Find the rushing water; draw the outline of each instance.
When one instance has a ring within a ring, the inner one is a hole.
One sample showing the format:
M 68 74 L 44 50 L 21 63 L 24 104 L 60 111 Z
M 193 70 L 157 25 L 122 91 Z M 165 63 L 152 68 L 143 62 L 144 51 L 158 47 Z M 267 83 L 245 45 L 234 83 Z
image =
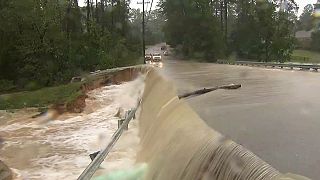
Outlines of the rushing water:
M 318 80 L 320 75 L 316 73 L 221 65 L 175 61 L 168 60 L 161 72 L 174 81 L 180 93 L 187 92 L 200 88 L 233 83 L 240 83 L 244 86 L 238 90 L 219 90 L 202 96 L 186 99 L 192 108 L 187 105 L 184 100 L 179 100 L 173 85 L 153 71 L 148 72 L 145 85 L 142 78 L 125 84 L 105 87 L 90 92 L 85 112 L 81 114 L 66 114 L 46 123 L 40 119 L 32 119 L 33 110 L 23 110 L 13 114 L 7 113 L 1 113 L 1 129 L 0 136 L 5 139 L 0 151 L 0 158 L 16 171 L 20 179 L 75 179 L 90 161 L 87 155 L 101 149 L 110 138 L 112 134 L 117 128 L 117 122 L 118 118 L 114 116 L 120 108 L 129 109 L 133 107 L 144 88 L 139 120 L 133 122 L 108 158 L 96 175 L 104 175 L 112 171 L 130 169 L 136 167 L 136 163 L 142 163 L 145 171 L 145 179 L 173 180 L 180 179 L 268 179 L 272 177 L 281 178 L 283 173 L 289 172 L 301 174 L 316 179 L 319 175 L 319 144 L 317 140 L 320 130 L 319 115 Z M 248 148 L 275 167 L 275 169 L 244 148 Z M 204 119 L 211 128 L 199 118 Z M 199 113 L 199 117 L 192 109 Z M 230 141 L 229 137 L 237 142 Z
M 65 114 L 46 123 L 42 122 L 39 117 L 34 119 L 30 117 L 35 114 L 35 110 L 21 110 L 13 114 L 5 112 L 1 112 L 0 117 L 0 135 L 4 141 L 0 150 L 0 159 L 4 161 L 16 174 L 16 179 L 76 179 L 90 162 L 89 154 L 97 151 L 104 147 L 118 127 L 118 121 L 119 117 L 114 117 L 121 107 L 124 111 L 134 107 L 138 98 L 141 94 L 143 87 L 142 79 L 138 78 L 137 80 L 120 85 L 115 85 L 103 87 L 92 91 L 88 93 L 89 98 L 86 101 L 87 106 L 84 112 L 80 114 Z M 137 138 L 130 138 L 130 140 L 123 140 L 109 156 L 107 164 L 103 164 L 100 171 L 106 172 L 123 168 L 130 167 L 135 161 L 136 149 L 139 142 Z M 138 133 L 132 130 L 126 133 L 133 137 Z
M 234 83 L 238 83 L 244 86 L 238 90 L 220 90 L 206 94 L 201 96 L 188 99 L 187 101 L 192 107 L 208 125 L 246 147 L 276 168 L 282 172 L 292 172 L 304 175 L 317 180 L 320 176 L 320 142 L 318 139 L 320 135 L 320 73 L 291 70 L 270 69 L 262 68 L 237 66 L 167 60 L 162 71 L 165 76 L 174 81 L 180 93 L 187 92 L 205 87 L 209 87 Z

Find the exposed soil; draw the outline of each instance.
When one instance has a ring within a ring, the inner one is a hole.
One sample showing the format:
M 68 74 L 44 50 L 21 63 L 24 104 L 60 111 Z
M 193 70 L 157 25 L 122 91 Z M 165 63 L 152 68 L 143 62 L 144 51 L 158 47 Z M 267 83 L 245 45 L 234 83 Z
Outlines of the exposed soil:
M 86 95 L 82 95 L 75 98 L 77 99 L 71 102 L 66 105 L 66 109 L 68 112 L 75 113 L 79 113 L 83 112 L 85 107 L 86 107 L 86 103 L 85 101 L 88 96 Z
M 60 114 L 65 113 L 63 112 L 79 113 L 83 112 L 86 106 L 86 102 L 85 101 L 88 96 L 86 95 L 88 92 L 101 87 L 116 84 L 121 84 L 121 83 L 130 81 L 134 79 L 141 73 L 141 69 L 133 68 L 126 68 L 128 69 L 121 70 L 113 73 L 109 73 L 107 74 L 94 79 L 94 80 L 84 84 L 82 87 L 82 91 L 84 95 L 81 95 L 77 97 L 74 101 L 70 102 L 65 105 L 54 105 L 52 109 L 54 109 Z

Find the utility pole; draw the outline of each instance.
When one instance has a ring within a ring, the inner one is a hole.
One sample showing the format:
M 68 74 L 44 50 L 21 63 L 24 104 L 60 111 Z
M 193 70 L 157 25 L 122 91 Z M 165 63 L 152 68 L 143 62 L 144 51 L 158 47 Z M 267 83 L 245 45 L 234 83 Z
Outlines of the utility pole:
M 142 16 L 142 39 L 143 43 L 142 47 L 143 45 L 142 49 L 143 47 L 143 52 L 144 64 L 146 64 L 145 57 L 145 4 L 149 3 L 151 2 L 145 2 L 145 0 L 144 0 L 141 2 L 143 3 L 139 2 L 136 4 L 142 4 L 143 8 L 142 13 L 143 18 Z
M 113 12 L 114 8 L 114 0 L 111 0 L 111 17 L 112 23 L 111 21 L 112 28 L 111 26 L 112 32 L 113 34 L 114 20 L 114 16 Z
M 142 23 L 142 32 L 143 46 L 143 52 L 144 64 L 146 64 L 145 55 L 145 0 L 143 0 L 142 2 L 143 6 L 142 4 L 143 8 L 143 12 Z

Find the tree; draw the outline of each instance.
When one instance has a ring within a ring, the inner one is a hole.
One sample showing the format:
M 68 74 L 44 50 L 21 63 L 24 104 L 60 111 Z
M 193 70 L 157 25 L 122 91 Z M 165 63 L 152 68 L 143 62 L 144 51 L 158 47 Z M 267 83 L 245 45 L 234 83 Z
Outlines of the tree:
M 180 45 L 182 53 L 187 57 L 200 58 L 204 58 L 208 60 L 216 60 L 216 59 L 224 56 L 225 50 L 224 37 L 220 35 L 223 34 L 223 30 L 219 28 L 219 21 L 217 17 L 213 14 L 212 9 L 212 2 L 209 0 L 194 0 L 196 1 L 186 0 L 179 1 L 171 0 L 167 0 L 160 3 L 161 10 L 165 16 L 167 20 L 165 24 L 165 35 L 168 43 L 174 46 Z
M 266 61 L 271 61 L 273 60 L 282 62 L 290 59 L 290 56 L 293 50 L 294 44 L 294 23 L 296 20 L 295 14 L 296 4 L 292 1 L 287 3 L 286 7 L 277 12 L 277 7 L 281 6 L 283 2 L 281 1 L 276 1 L 272 2 L 267 0 L 253 1 L 245 1 L 239 0 L 237 3 L 237 11 L 238 13 L 237 22 L 232 34 L 232 40 L 234 45 L 233 49 L 237 52 L 238 56 L 242 58 Z
M 166 41 L 164 39 L 164 37 L 163 29 L 165 22 L 165 18 L 161 13 L 159 10 L 152 10 L 147 13 L 146 22 L 146 43 L 151 45 L 154 44 L 162 42 Z
M 313 20 L 312 16 L 314 9 L 312 4 L 309 4 L 305 6 L 303 12 L 300 16 L 298 23 L 298 25 L 297 29 L 300 30 L 310 31 L 313 27 Z
M 25 89 L 30 83 L 39 87 L 46 86 L 50 86 L 70 81 L 71 77 L 79 74 L 84 71 L 93 71 L 97 69 L 101 69 L 134 64 L 139 56 L 140 52 L 138 47 L 140 42 L 136 41 L 136 37 L 132 37 L 128 13 L 129 12 L 128 1 L 118 1 L 111 11 L 107 11 L 106 9 L 110 2 L 105 0 L 88 0 L 86 7 L 79 7 L 77 0 L 55 0 L 51 1 L 45 0 L 9 0 L 11 1 L 0 0 L 0 19 L 1 23 L 0 32 L 0 82 L 11 82 L 16 85 L 19 89 Z M 113 28 L 111 14 L 117 12 L 115 20 L 115 28 Z

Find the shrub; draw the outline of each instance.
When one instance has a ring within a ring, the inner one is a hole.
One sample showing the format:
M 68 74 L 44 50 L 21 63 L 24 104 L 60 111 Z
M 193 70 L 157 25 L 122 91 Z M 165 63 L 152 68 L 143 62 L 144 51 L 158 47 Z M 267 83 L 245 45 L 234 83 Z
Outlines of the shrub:
M 4 79 L 0 80 L 0 93 L 3 92 L 9 91 L 15 88 L 16 87 L 13 82 L 14 81 L 6 80 L 2 80 Z

